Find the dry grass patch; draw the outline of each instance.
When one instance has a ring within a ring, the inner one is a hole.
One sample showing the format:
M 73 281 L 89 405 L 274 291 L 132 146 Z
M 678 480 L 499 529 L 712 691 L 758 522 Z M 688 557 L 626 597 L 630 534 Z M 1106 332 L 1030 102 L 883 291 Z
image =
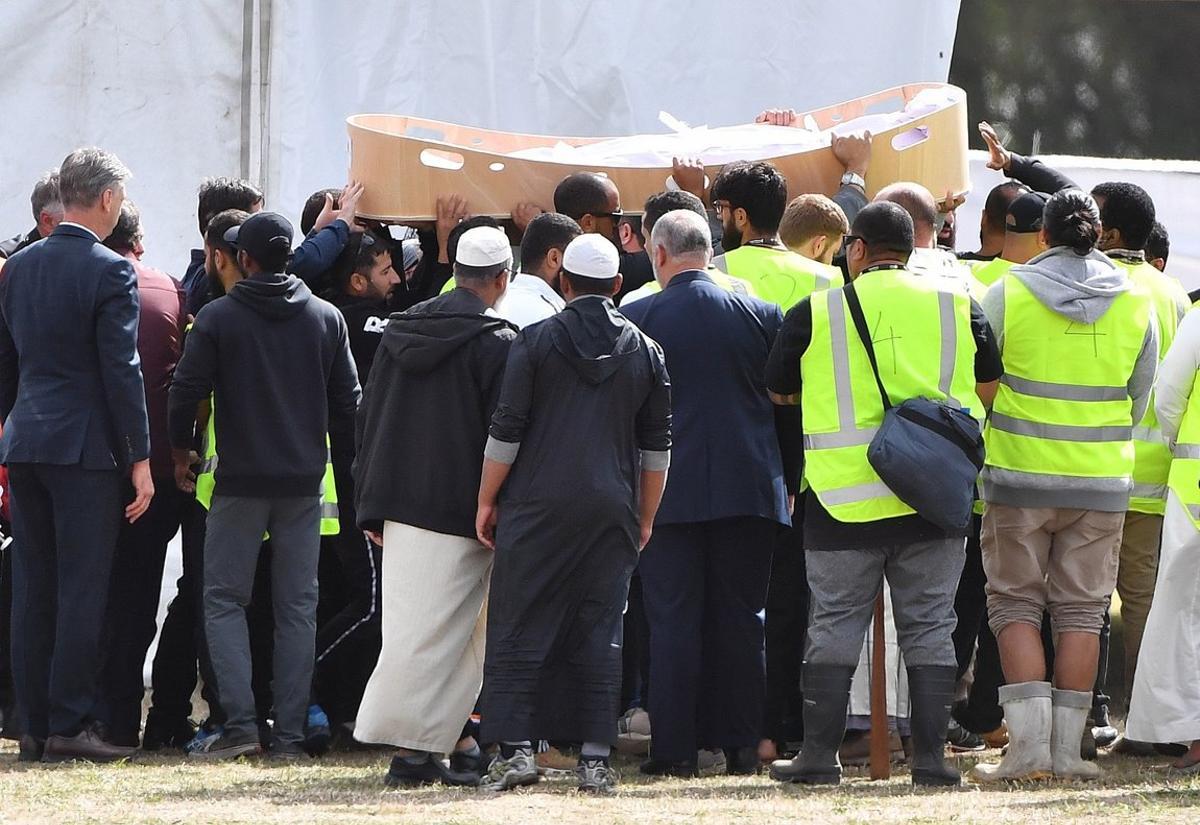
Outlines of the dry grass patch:
M 198 765 L 177 757 L 147 756 L 131 764 L 108 766 L 27 766 L 17 764 L 11 745 L 0 753 L 0 823 L 266 823 L 273 825 L 312 823 L 544 823 L 548 825 L 604 825 L 608 823 L 841 822 L 874 825 L 903 822 L 948 823 L 1065 823 L 1178 822 L 1195 818 L 1200 800 L 1200 779 L 1169 776 L 1160 761 L 1104 757 L 1105 779 L 1097 784 L 1054 784 L 986 790 L 969 786 L 957 792 L 923 792 L 911 790 L 905 771 L 887 783 L 874 783 L 852 771 L 841 788 L 816 790 L 779 785 L 764 777 L 710 777 L 697 780 L 644 781 L 632 760 L 618 763 L 623 779 L 616 796 L 601 799 L 578 795 L 571 781 L 547 781 L 529 789 L 491 797 L 470 789 L 387 790 L 380 782 L 389 756 L 385 753 L 345 754 L 310 762 L 280 766 L 260 760 Z M 961 759 L 961 767 L 970 767 L 974 759 Z

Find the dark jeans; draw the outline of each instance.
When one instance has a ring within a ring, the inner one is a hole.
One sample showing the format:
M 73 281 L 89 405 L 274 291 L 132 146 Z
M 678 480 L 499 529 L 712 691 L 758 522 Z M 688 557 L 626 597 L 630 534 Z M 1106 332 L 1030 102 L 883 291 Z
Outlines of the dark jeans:
M 177 489 L 172 478 L 156 478 L 154 496 L 146 513 L 136 523 L 123 522 L 118 537 L 111 581 L 111 588 L 102 645 L 106 658 L 101 677 L 97 717 L 108 725 L 112 742 L 136 746 L 139 737 L 144 686 L 143 669 L 147 652 L 157 630 L 156 621 L 167 545 L 178 530 L 187 497 Z M 132 486 L 126 483 L 126 497 L 132 498 Z
M 101 641 L 115 546 L 122 517 L 122 476 L 116 471 L 94 471 L 72 466 L 13 463 L 9 467 L 14 531 L 12 649 L 15 691 L 25 732 L 41 739 L 51 735 L 72 736 L 93 719 L 101 661 Z
M 640 575 L 636 570 L 631 579 L 623 622 L 622 677 L 622 706 L 623 710 L 648 707 L 650 691 L 649 672 L 650 650 L 650 634 L 645 612 L 643 588 Z
M 1003 718 L 1003 711 L 999 704 L 998 688 L 1005 683 L 996 640 L 987 621 L 986 576 L 982 562 L 980 539 L 980 517 L 975 515 L 967 542 L 965 562 L 955 599 L 954 607 L 957 621 L 953 635 L 958 679 L 964 676 L 974 657 L 974 670 L 972 686 L 966 700 L 955 705 L 952 715 L 965 730 L 980 734 L 997 729 Z
M 653 690 L 648 708 L 653 732 L 651 757 L 674 762 L 695 761 L 698 746 L 734 748 L 756 745 L 761 737 L 765 696 L 764 632 L 761 614 L 766 601 L 771 559 L 780 525 L 766 519 L 746 517 L 698 523 L 658 526 L 639 563 L 651 640 L 650 669 Z
M 792 527 L 782 531 L 777 541 L 772 561 L 765 617 L 766 683 L 766 704 L 763 736 L 781 742 L 803 741 L 803 699 L 800 681 L 810 604 L 803 543 L 803 502 L 798 497 Z
M 336 580 L 340 585 L 336 603 L 337 609 L 331 616 L 319 618 L 316 642 L 316 661 L 314 675 L 314 698 L 329 715 L 333 724 L 354 721 L 366 686 L 375 667 L 381 647 L 381 578 L 382 548 L 369 541 L 353 523 L 343 526 L 342 531 L 324 543 L 336 558 Z M 334 578 L 334 571 L 321 570 L 321 596 L 324 601 L 327 580 Z M 322 556 L 331 555 L 323 549 Z

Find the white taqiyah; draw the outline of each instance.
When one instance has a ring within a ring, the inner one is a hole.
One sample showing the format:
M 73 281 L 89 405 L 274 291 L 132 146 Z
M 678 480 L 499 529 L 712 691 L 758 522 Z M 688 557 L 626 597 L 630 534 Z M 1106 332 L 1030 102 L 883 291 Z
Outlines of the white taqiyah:
M 511 262 L 512 254 L 507 237 L 503 231 L 493 227 L 482 226 L 470 229 L 463 233 L 458 242 L 455 258 L 456 263 L 474 267 L 484 267 Z
M 614 244 L 602 236 L 591 232 L 577 237 L 569 243 L 564 252 L 563 263 L 564 270 L 578 276 L 600 280 L 608 280 L 616 277 L 619 271 L 619 254 Z

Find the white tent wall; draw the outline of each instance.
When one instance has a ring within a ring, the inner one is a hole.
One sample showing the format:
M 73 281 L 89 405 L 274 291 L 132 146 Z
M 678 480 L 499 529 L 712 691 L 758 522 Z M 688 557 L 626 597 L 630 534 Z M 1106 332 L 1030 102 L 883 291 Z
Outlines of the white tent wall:
M 309 192 L 344 182 L 348 159 L 344 117 L 359 112 L 401 113 L 500 130 L 557 135 L 612 135 L 665 131 L 657 116 L 661 109 L 690 124 L 725 125 L 747 121 L 764 108 L 779 106 L 806 109 L 839 102 L 905 82 L 947 79 L 958 14 L 958 0 L 858 0 L 841 4 L 820 0 L 690 0 L 665 4 L 635 0 L 415 0 L 319 4 L 301 0 L 259 0 L 270 4 L 270 137 L 267 188 L 270 201 L 282 209 L 298 210 Z
M 241 155 L 242 6 L 225 0 L 190 0 L 184 4 L 134 0 L 100 3 L 71 0 L 5 0 L 0 31 L 0 108 L 0 230 L 6 238 L 33 227 L 29 198 L 34 181 L 78 146 L 97 145 L 114 151 L 135 174 L 127 193 L 141 208 L 147 236 L 147 261 L 182 276 L 188 249 L 198 241 L 195 194 L 200 178 L 209 175 L 238 175 Z

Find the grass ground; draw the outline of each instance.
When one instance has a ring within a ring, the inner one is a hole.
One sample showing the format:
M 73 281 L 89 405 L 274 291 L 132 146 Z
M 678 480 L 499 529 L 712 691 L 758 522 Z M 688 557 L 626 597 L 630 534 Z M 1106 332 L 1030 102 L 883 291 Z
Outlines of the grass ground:
M 1095 784 L 1051 784 L 984 790 L 969 786 L 957 792 L 917 792 L 910 788 L 906 771 L 885 783 L 870 782 L 862 773 L 851 773 L 841 788 L 816 790 L 780 785 L 764 777 L 712 777 L 695 780 L 642 781 L 632 760 L 619 763 L 623 780 L 616 796 L 600 799 L 578 795 L 571 780 L 550 781 L 491 799 L 472 789 L 387 790 L 380 781 L 389 756 L 383 752 L 340 755 L 284 767 L 257 760 L 215 765 L 193 765 L 178 757 L 148 756 L 130 764 L 107 766 L 29 766 L 18 764 L 10 744 L 0 752 L 0 823 L 259 823 L 297 825 L 304 823 L 543 823 L 547 825 L 580 825 L 749 822 L 944 823 L 1148 823 L 1189 821 L 1200 813 L 1200 778 L 1171 777 L 1164 769 L 1163 761 L 1102 757 L 1106 778 Z M 958 759 L 963 769 L 974 763 L 974 755 Z

